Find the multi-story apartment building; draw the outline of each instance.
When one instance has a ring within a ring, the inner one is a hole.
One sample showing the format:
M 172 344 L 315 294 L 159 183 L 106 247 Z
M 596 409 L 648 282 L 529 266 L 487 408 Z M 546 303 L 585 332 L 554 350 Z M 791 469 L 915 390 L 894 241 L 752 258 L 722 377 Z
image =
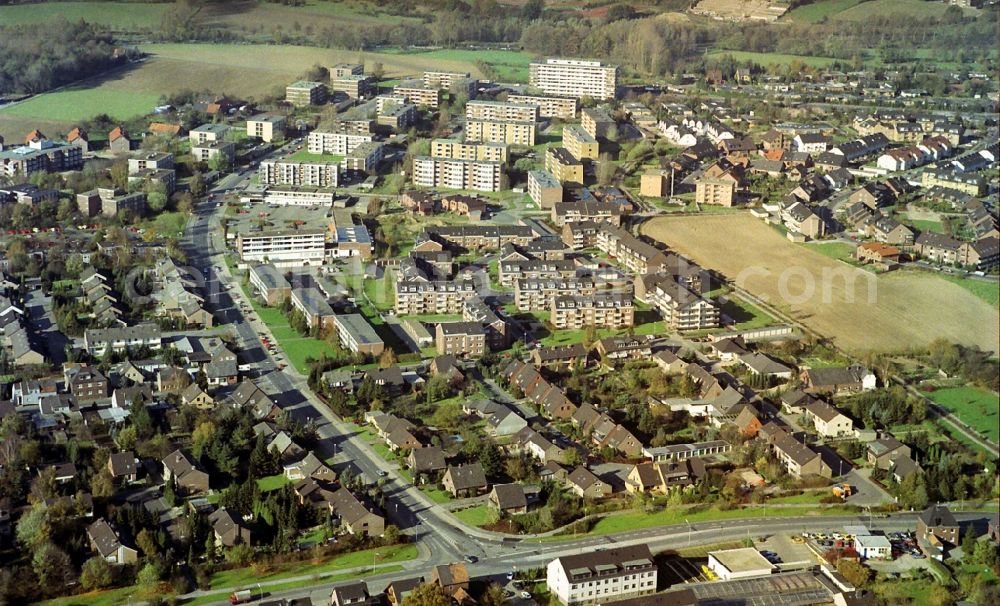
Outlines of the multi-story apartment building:
M 172 154 L 164 152 L 141 152 L 128 159 L 128 170 L 130 175 L 145 170 L 151 169 L 155 170 L 162 169 L 174 169 L 174 158 Z
M 401 105 L 409 102 L 406 96 L 393 93 L 388 94 L 375 96 L 376 112 L 381 113 L 388 107 L 392 105 Z
M 622 212 L 621 205 L 613 202 L 593 201 L 572 201 L 558 203 L 552 208 L 551 217 L 556 226 L 561 227 L 567 223 L 572 223 L 585 221 L 600 222 L 606 222 L 616 226 L 620 226 Z
M 385 147 L 383 143 L 374 141 L 365 141 L 355 146 L 353 150 L 347 153 L 341 165 L 345 170 L 358 171 L 368 173 L 374 172 L 384 157 Z
M 472 120 L 511 121 L 526 121 L 537 122 L 539 114 L 539 107 L 534 104 L 523 104 L 500 101 L 468 101 L 466 105 L 466 118 Z
M 114 217 L 123 212 L 130 213 L 140 217 L 145 214 L 147 207 L 147 195 L 143 192 L 125 193 L 124 191 L 113 188 L 99 188 L 90 191 L 77 194 L 77 207 L 80 213 L 86 216 L 94 216 L 99 213 L 105 216 Z
M 599 152 L 599 142 L 579 125 L 568 125 L 563 128 L 563 146 L 578 160 L 598 158 Z
M 326 132 L 317 130 L 309 133 L 307 141 L 308 152 L 314 154 L 329 154 L 347 156 L 359 145 L 373 141 L 372 133 L 348 132 L 347 130 L 327 131 Z
M 296 81 L 286 87 L 286 101 L 293 105 L 299 106 L 318 105 L 324 103 L 327 98 L 327 87 L 323 84 L 319 82 L 305 81 Z
M 326 229 L 275 229 L 263 231 L 247 231 L 236 234 L 235 249 L 243 262 L 271 262 L 278 266 L 299 265 L 321 265 L 326 255 Z
M 523 104 L 533 104 L 538 106 L 539 110 L 539 116 L 549 118 L 559 118 L 565 120 L 572 120 L 576 118 L 578 103 L 577 99 L 572 97 L 562 97 L 539 95 L 513 95 L 508 95 L 508 102 Z
M 388 127 L 398 132 L 405 129 L 416 121 L 417 117 L 416 107 L 411 104 L 408 103 L 404 104 L 390 104 L 381 111 L 379 113 L 376 119 L 376 123 L 381 126 Z
M 0 149 L 0 174 L 12 178 L 16 177 L 25 178 L 36 172 L 56 172 L 81 169 L 83 162 L 83 154 L 80 147 L 67 143 L 36 138 L 30 141 L 27 145 L 5 149 Z
M 384 350 L 385 346 L 383 341 L 362 314 L 337 314 L 334 319 L 339 341 L 343 348 L 353 352 L 376 356 L 380 355 Z
M 430 156 L 436 158 L 447 158 L 465 160 L 507 162 L 509 150 L 507 144 L 487 142 L 468 142 L 451 139 L 434 139 L 431 143 Z
M 471 74 L 467 72 L 424 71 L 422 79 L 424 86 L 430 89 L 441 89 L 448 90 L 459 81 L 471 78 Z
M 561 183 L 572 183 L 583 184 L 584 176 L 584 169 L 582 161 L 573 156 L 565 147 L 548 147 L 545 153 L 545 170 L 553 176 Z
M 436 351 L 438 355 L 448 355 L 478 357 L 482 356 L 487 350 L 487 343 L 486 332 L 481 324 L 477 322 L 463 321 L 459 322 L 442 322 L 437 324 L 435 336 Z
M 321 292 L 314 287 L 306 288 L 292 288 L 290 300 L 293 307 L 301 312 L 305 319 L 307 325 L 310 329 L 317 328 L 323 330 L 334 326 L 335 313 Z
M 339 63 L 328 68 L 329 77 L 331 80 L 350 75 L 360 75 L 364 74 L 364 64 Z
M 464 321 L 479 323 L 484 328 L 486 335 L 486 343 L 489 349 L 497 351 L 505 349 L 510 344 L 511 338 L 511 329 L 507 322 L 502 318 L 488 305 L 479 296 L 467 298 L 464 302 L 462 316 Z
M 597 237 L 596 245 L 602 252 L 614 258 L 622 265 L 634 273 L 648 273 L 667 263 L 666 255 L 659 249 L 640 240 L 626 230 L 602 221 Z
M 594 138 L 607 137 L 609 131 L 616 123 L 612 116 L 604 109 L 600 108 L 585 108 L 581 113 L 581 127 Z
M 457 314 L 462 312 L 462 305 L 465 300 L 475 295 L 475 284 L 472 280 L 440 281 L 430 281 L 419 279 L 398 279 L 395 286 L 395 308 L 397 315 L 446 314 Z
M 429 226 L 424 233 L 424 238 L 417 243 L 414 250 L 421 250 L 421 243 L 430 240 L 446 243 L 465 250 L 498 250 L 509 243 L 518 246 L 525 246 L 537 236 L 530 227 L 519 225 L 457 225 L 455 226 Z
M 646 302 L 654 306 L 660 313 L 666 325 L 673 330 L 686 331 L 718 327 L 720 315 L 718 306 L 713 302 L 697 294 L 684 285 L 676 281 L 670 276 L 665 276 L 647 286 L 644 298 Z
M 278 306 L 291 295 L 291 287 L 284 275 L 271 264 L 255 264 L 250 267 L 248 274 L 248 281 L 268 306 Z
M 605 65 L 601 61 L 551 58 L 543 62 L 532 62 L 529 67 L 529 86 L 539 89 L 547 95 L 563 96 L 579 98 L 584 96 L 599 100 L 615 99 L 619 70 L 617 66 Z
M 587 327 L 606 328 L 625 328 L 634 326 L 634 306 L 631 296 L 614 293 L 586 296 L 580 295 L 564 295 L 554 297 L 550 309 L 550 322 L 558 329 L 576 330 Z
M 978 197 L 984 195 L 987 190 L 987 181 L 981 176 L 974 173 L 964 173 L 953 170 L 941 168 L 928 168 L 922 173 L 921 184 L 926 188 L 938 186 L 957 190 L 972 196 Z
M 576 263 L 571 259 L 554 259 L 550 260 L 536 259 L 499 260 L 497 270 L 500 284 L 508 288 L 512 288 L 518 279 L 556 278 L 568 279 L 576 276 Z
M 550 312 L 553 299 L 558 296 L 585 296 L 597 294 L 597 286 L 593 279 L 585 278 L 572 278 L 566 279 L 546 278 L 538 279 L 520 279 L 515 282 L 515 305 L 520 312 L 543 311 Z
M 261 185 L 287 185 L 325 187 L 338 187 L 339 165 L 335 163 L 319 162 L 300 162 L 265 160 L 260 163 L 259 176 Z
M 441 100 L 441 89 L 435 88 L 427 87 L 417 83 L 412 83 L 407 82 L 393 88 L 393 94 L 400 95 L 406 97 L 410 102 L 420 106 L 432 108 L 438 108 Z
M 372 79 L 362 74 L 350 74 L 331 79 L 330 84 L 330 90 L 334 92 L 340 92 L 352 99 L 362 99 L 368 96 L 372 88 Z
M 461 160 L 423 156 L 413 158 L 413 183 L 418 186 L 463 189 L 488 192 L 500 190 L 501 170 L 501 162 Z
M 283 139 L 286 127 L 287 120 L 284 116 L 269 114 L 260 114 L 251 117 L 247 121 L 247 128 L 246 130 L 248 137 L 256 138 L 266 142 L 270 142 Z
M 212 142 L 218 142 L 223 141 L 230 130 L 229 125 L 218 123 L 203 124 L 189 131 L 188 137 L 192 146 Z
M 557 178 L 550 173 L 545 171 L 536 170 L 528 172 L 528 193 L 532 200 L 543 210 L 551 208 L 556 204 L 562 201 L 563 195 L 563 187 Z
M 732 207 L 736 199 L 736 192 L 742 183 L 740 171 L 734 167 L 727 168 L 719 164 L 715 164 L 705 171 L 696 181 L 696 203 L 701 204 L 721 205 L 727 207 Z
M 465 124 L 467 140 L 530 146 L 534 145 L 536 141 L 536 123 L 532 121 L 513 121 L 474 119 L 467 119 Z
M 234 143 L 218 140 L 214 141 L 208 141 L 197 144 L 192 144 L 191 149 L 191 154 L 197 161 L 204 162 L 208 162 L 217 158 L 221 158 L 230 163 L 234 161 L 236 153 L 236 148 Z
M 561 557 L 548 563 L 546 579 L 548 590 L 565 606 L 606 603 L 616 600 L 655 593 L 657 584 L 657 567 L 647 544 L 592 551 Z

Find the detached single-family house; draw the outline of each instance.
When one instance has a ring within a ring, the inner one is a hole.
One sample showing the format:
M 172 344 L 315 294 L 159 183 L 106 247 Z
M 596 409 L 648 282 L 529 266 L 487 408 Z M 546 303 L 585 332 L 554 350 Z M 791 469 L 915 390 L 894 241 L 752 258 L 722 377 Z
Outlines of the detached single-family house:
M 566 481 L 567 487 L 578 496 L 585 499 L 597 499 L 606 497 L 612 495 L 612 489 L 611 485 L 601 479 L 591 471 L 582 465 L 576 468 L 567 476 Z
M 522 514 L 527 512 L 527 499 L 523 487 L 518 484 L 499 484 L 494 486 L 489 496 L 490 505 L 498 510 L 501 514 L 513 515 Z
M 208 520 L 212 526 L 215 539 L 216 546 L 229 548 L 241 544 L 246 545 L 250 545 L 251 537 L 251 533 L 249 528 L 244 527 L 240 518 L 234 515 L 224 507 L 223 507 L 209 515 Z
M 108 562 L 116 565 L 133 564 L 138 561 L 138 552 L 135 548 L 125 545 L 116 531 L 105 519 L 101 518 L 92 523 L 87 529 L 88 540 L 92 549 Z
M 443 475 L 442 482 L 444 489 L 456 498 L 475 496 L 486 492 L 488 485 L 482 466 L 477 462 L 459 466 L 449 466 Z

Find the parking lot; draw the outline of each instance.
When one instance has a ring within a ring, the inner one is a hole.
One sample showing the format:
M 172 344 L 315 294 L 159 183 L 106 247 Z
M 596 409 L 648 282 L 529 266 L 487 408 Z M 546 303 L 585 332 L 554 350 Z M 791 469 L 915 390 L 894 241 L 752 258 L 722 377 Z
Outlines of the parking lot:
M 817 563 L 818 559 L 812 550 L 800 536 L 801 543 L 794 539 L 792 535 L 782 533 L 761 537 L 756 537 L 753 545 L 767 557 L 773 553 L 773 557 L 767 559 L 784 570 L 806 567 Z M 761 542 L 761 538 L 766 539 Z

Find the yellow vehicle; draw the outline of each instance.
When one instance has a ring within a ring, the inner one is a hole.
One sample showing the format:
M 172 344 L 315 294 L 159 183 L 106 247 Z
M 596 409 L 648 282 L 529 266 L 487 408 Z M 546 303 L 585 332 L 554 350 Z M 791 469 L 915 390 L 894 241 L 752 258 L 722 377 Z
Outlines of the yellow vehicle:
M 798 535 L 794 535 L 790 538 L 792 542 L 798 544 L 804 544 L 805 540 L 802 536 Z

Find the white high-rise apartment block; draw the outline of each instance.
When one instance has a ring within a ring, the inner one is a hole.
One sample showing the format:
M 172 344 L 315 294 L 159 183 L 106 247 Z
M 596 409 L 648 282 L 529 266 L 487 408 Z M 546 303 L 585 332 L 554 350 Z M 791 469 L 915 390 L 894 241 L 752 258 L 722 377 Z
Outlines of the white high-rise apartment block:
M 413 183 L 418 186 L 473 190 L 490 192 L 500 190 L 501 162 L 465 160 L 420 156 L 413 159 Z
M 261 184 L 268 185 L 290 185 L 301 186 L 338 187 L 339 165 L 335 163 L 285 162 L 270 160 L 260 162 L 259 176 Z
M 373 141 L 373 135 L 344 132 L 325 132 L 315 131 L 308 134 L 307 146 L 308 152 L 314 154 L 327 154 L 346 155 L 352 152 L 360 144 Z
M 531 63 L 529 67 L 529 85 L 542 91 L 548 95 L 579 97 L 587 96 L 599 100 L 615 99 L 615 95 L 619 70 L 618 66 L 604 65 L 601 61 L 551 58 L 542 63 Z

